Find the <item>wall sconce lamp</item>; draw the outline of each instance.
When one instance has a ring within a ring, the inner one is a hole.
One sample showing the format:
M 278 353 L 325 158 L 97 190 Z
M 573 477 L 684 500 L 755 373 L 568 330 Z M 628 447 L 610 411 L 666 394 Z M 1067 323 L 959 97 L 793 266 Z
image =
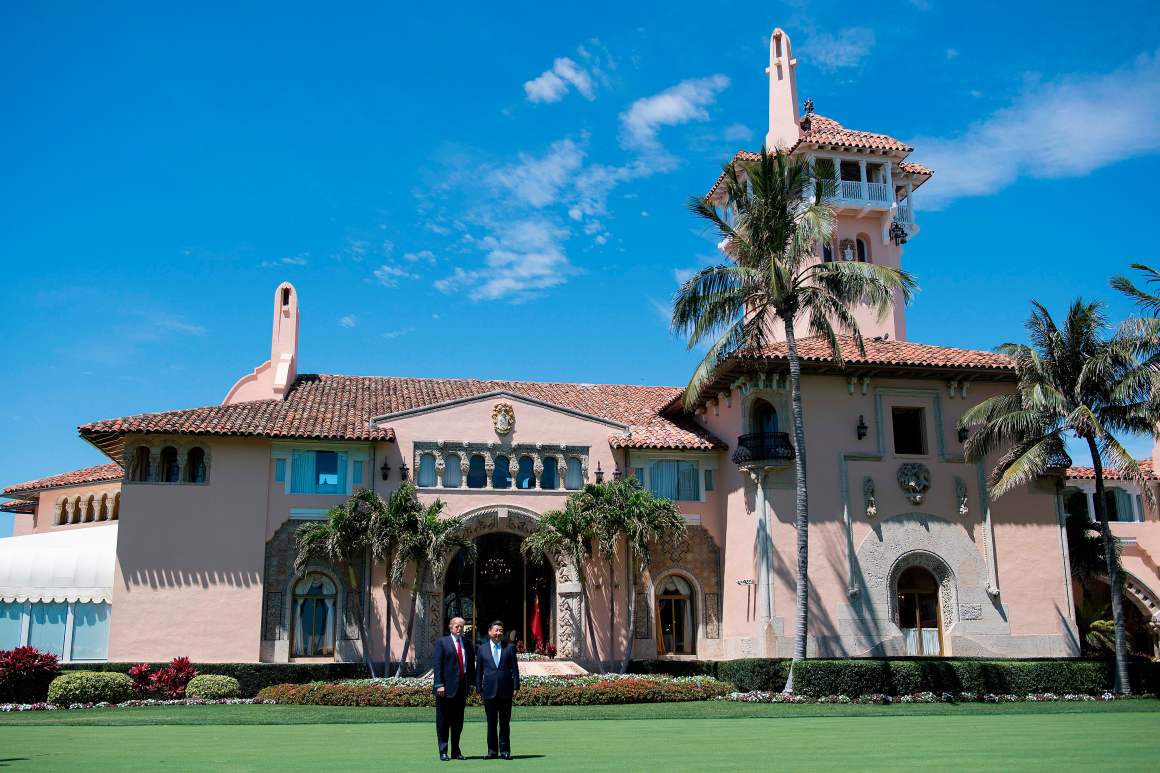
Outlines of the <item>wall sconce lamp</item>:
M 965 442 L 969 436 L 969 430 L 965 427 L 959 427 L 957 431 L 957 437 L 960 444 Z
M 613 478 L 615 480 L 621 480 L 623 476 L 623 473 L 618 464 L 614 467 Z
M 905 228 L 896 220 L 892 222 L 889 231 L 889 236 L 897 245 L 901 246 L 907 242 L 907 234 Z
M 601 468 L 600 462 L 598 461 L 596 470 L 595 471 L 595 482 L 598 484 L 603 483 L 604 473 Z
M 389 479 L 389 475 L 391 468 L 388 462 L 384 461 L 380 469 L 382 481 L 386 481 Z
M 860 440 L 866 438 L 868 431 L 868 427 L 865 422 L 863 415 L 859 415 L 859 420 L 856 427 L 857 437 Z
M 409 468 L 407 464 L 404 461 L 399 468 L 401 480 L 404 481 L 408 480 Z

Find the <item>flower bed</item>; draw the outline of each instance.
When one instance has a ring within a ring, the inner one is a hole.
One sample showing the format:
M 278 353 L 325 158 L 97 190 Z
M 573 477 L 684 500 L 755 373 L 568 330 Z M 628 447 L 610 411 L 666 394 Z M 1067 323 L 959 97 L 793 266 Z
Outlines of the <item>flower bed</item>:
M 718 700 L 751 703 L 797 704 L 844 704 L 875 705 L 947 703 L 975 703 L 1054 702 L 1089 702 L 1121 700 L 1144 697 L 1119 695 L 1109 692 L 1094 695 L 1077 693 L 1056 694 L 1052 693 L 1032 693 L 1024 695 L 961 692 L 957 694 L 925 692 L 900 695 L 871 694 L 853 697 L 845 695 L 832 695 L 816 697 L 778 692 L 756 691 L 734 692 L 714 699 Z
M 124 708 L 166 706 L 229 705 L 273 704 L 273 701 L 250 698 L 215 699 L 214 700 L 200 699 L 161 700 L 153 699 L 134 699 L 116 703 L 101 702 L 97 703 L 74 703 L 66 705 L 58 705 L 46 702 L 28 703 L 8 703 L 0 704 L 0 713 L 31 711 L 50 711 L 101 708 Z
M 573 678 L 528 676 L 521 679 L 521 688 L 513 702 L 522 706 L 597 705 L 708 700 L 729 694 L 734 686 L 709 677 L 664 677 L 614 674 L 610 675 L 591 675 Z M 275 703 L 299 705 L 374 706 L 414 707 L 434 705 L 431 680 L 421 679 L 389 678 L 300 685 L 293 684 L 279 685 L 263 689 L 258 697 Z M 471 694 L 469 705 L 479 705 L 480 700 L 477 694 Z

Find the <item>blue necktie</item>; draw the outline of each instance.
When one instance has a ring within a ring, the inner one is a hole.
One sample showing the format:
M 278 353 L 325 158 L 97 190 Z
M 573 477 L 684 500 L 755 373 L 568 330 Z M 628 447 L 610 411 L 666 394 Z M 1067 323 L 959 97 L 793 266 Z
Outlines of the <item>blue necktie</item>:
M 500 660 L 500 650 L 499 645 L 493 642 L 492 646 L 493 654 L 493 659 L 496 666 L 498 668 Z

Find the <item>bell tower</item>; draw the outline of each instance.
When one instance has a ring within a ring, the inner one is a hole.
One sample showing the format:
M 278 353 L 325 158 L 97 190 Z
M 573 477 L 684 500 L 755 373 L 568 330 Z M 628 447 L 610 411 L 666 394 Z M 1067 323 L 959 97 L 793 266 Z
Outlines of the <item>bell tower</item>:
M 299 314 L 297 294 L 293 285 L 284 281 L 276 289 L 274 296 L 273 323 L 270 358 L 248 374 L 237 381 L 223 401 L 223 405 L 260 400 L 284 399 L 297 374 L 297 357 Z
M 769 65 L 766 70 L 769 80 L 769 127 L 765 139 L 765 147 L 771 151 L 779 147 L 789 149 L 798 142 L 800 120 L 796 84 L 797 59 L 793 57 L 790 37 L 780 28 L 775 28 L 771 36 L 769 46 Z

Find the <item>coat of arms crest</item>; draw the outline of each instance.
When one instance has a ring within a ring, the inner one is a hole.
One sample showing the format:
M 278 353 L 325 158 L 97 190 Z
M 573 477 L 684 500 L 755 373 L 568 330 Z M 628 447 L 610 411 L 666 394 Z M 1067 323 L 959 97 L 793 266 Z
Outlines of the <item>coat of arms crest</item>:
M 494 406 L 492 414 L 493 426 L 497 434 L 504 435 L 509 433 L 514 429 L 515 419 L 513 406 L 509 403 L 498 403 Z

